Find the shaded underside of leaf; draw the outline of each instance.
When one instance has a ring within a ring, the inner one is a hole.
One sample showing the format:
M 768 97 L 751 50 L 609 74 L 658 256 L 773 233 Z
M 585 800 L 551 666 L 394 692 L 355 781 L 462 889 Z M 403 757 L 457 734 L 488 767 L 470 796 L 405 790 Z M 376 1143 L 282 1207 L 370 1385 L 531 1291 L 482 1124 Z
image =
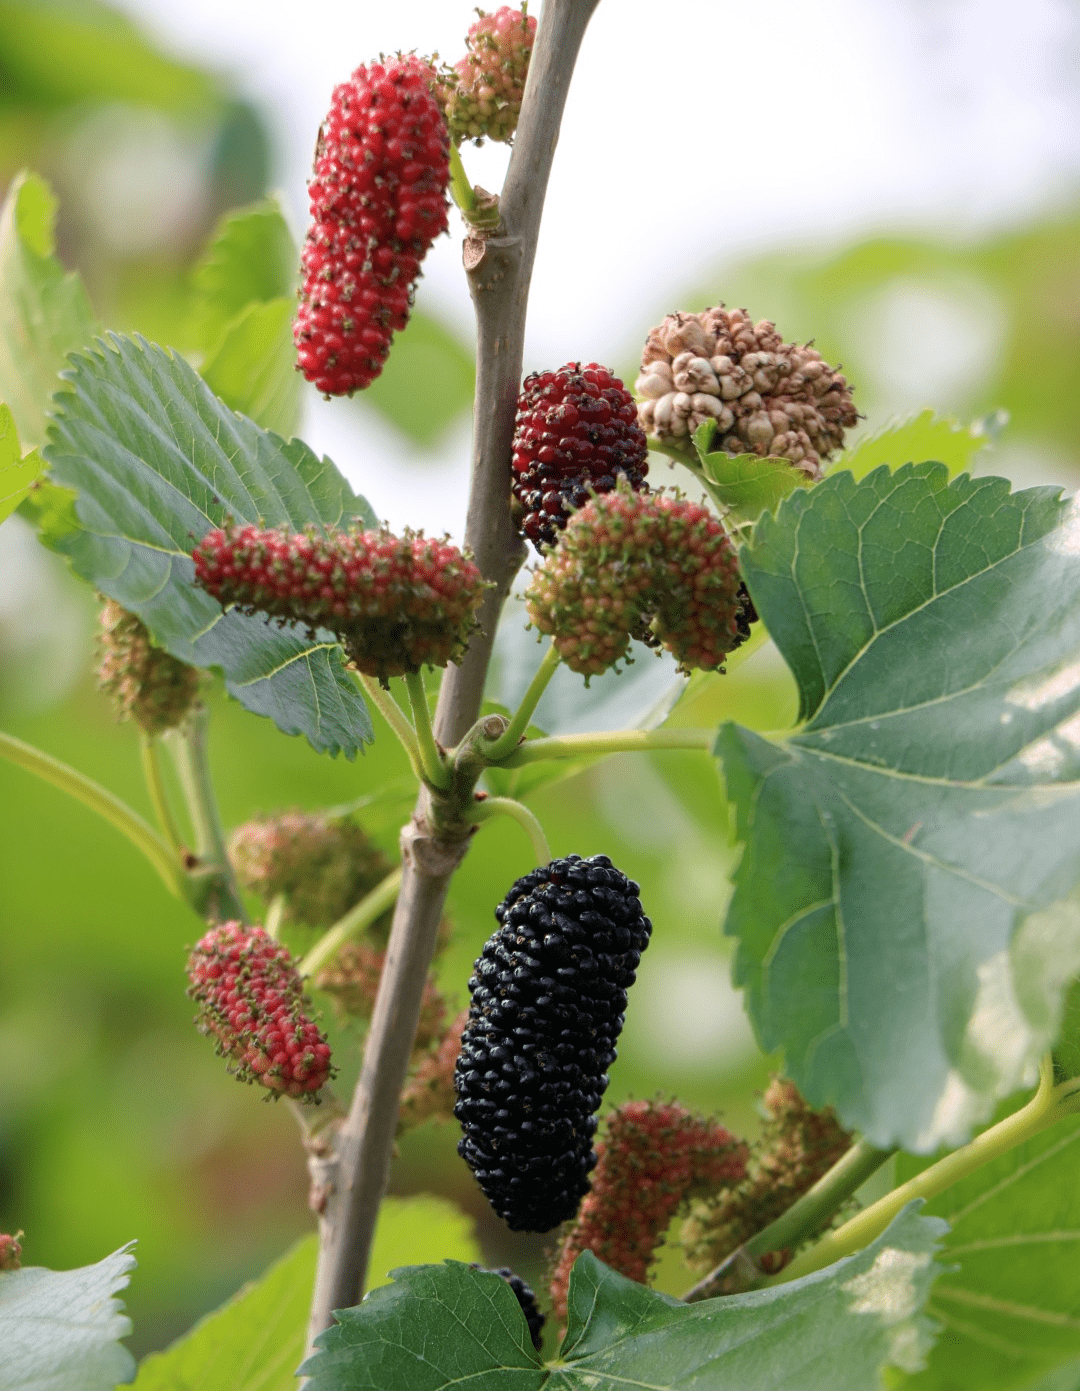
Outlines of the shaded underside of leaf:
M 785 503 L 777 519 L 765 518 L 742 564 L 754 601 L 798 681 L 806 726 L 781 745 L 728 725 L 718 741 L 745 848 L 725 929 L 740 940 L 735 971 L 764 1047 L 784 1047 L 791 1076 L 814 1105 L 836 1104 L 844 1120 L 879 1145 L 898 1143 L 923 1152 L 963 1140 L 999 1099 L 1023 1084 L 1057 1031 L 1063 987 L 1080 966 L 1080 909 L 1071 897 L 1080 873 L 1080 513 L 1046 489 L 1011 495 L 1005 480 L 960 478 L 950 485 L 944 467 L 929 464 L 873 473 L 860 483 L 843 473 Z
M 365 526 L 377 525 L 365 501 L 355 496 L 329 459 L 320 460 L 299 440 L 284 441 L 227 408 L 183 360 L 143 341 L 112 334 L 96 351 L 75 356 L 65 378 L 71 388 L 58 396 L 46 451 L 52 483 L 75 491 L 78 529 L 42 537 L 67 557 L 79 575 L 141 618 L 158 642 L 183 662 L 222 669 L 228 690 L 251 711 L 268 716 L 287 734 L 303 733 L 317 750 L 352 755 L 371 738 L 370 718 L 345 669 L 340 648 L 329 633 L 309 639 L 302 632 L 229 611 L 194 586 L 190 552 L 205 532 L 229 518 L 267 526 L 336 525 L 357 517 Z

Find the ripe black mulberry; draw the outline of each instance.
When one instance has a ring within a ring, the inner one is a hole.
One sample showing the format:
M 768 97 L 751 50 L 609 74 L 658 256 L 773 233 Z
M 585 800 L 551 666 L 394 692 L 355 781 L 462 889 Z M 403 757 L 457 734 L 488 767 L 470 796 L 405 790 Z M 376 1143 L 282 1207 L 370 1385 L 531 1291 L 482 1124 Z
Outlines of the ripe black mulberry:
M 596 1161 L 592 1140 L 627 1001 L 627 991 L 652 930 L 639 899 L 639 888 L 600 854 L 586 859 L 572 855 L 538 868 L 515 882 L 495 914 L 500 926 L 485 946 L 470 980 L 471 1006 L 455 1074 L 456 1114 L 464 1133 L 458 1147 L 496 1213 L 514 1230 L 545 1232 L 574 1216 Z

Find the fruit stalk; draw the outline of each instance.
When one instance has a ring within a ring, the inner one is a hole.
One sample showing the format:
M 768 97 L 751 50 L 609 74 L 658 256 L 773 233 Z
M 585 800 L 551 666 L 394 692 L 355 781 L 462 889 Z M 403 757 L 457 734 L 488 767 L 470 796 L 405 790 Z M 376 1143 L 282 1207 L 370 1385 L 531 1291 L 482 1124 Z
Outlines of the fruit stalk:
M 492 583 L 478 612 L 480 626 L 459 666 L 446 669 L 436 710 L 433 735 L 444 748 L 453 748 L 476 722 L 500 610 L 525 555 L 509 507 L 510 454 L 521 369 L 527 299 L 545 193 L 570 79 L 585 29 L 598 0 L 547 0 L 536 40 L 517 133 L 501 201 L 501 222 L 496 236 L 467 238 L 465 263 L 477 317 L 478 361 L 472 479 L 465 537 L 484 578 Z M 333 1310 L 354 1305 L 362 1293 L 378 1207 L 385 1191 L 396 1132 L 399 1103 L 448 885 L 467 844 L 439 841 L 428 833 L 430 793 L 422 788 L 412 822 L 402 832 L 403 878 L 361 1072 L 347 1119 L 333 1139 L 331 1152 L 312 1156 L 313 1177 L 321 1188 L 320 1247 L 308 1339 L 330 1326 Z

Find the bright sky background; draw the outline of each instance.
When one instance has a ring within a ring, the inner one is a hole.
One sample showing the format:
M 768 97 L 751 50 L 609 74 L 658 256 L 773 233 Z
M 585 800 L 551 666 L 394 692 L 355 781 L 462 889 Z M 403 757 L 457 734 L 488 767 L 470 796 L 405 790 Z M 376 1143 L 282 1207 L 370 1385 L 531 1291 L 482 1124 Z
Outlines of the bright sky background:
M 728 0 L 602 0 L 588 30 L 568 103 L 535 271 L 525 369 L 579 359 L 618 362 L 695 279 L 749 250 L 809 242 L 838 243 L 882 227 L 935 230 L 960 239 L 1023 219 L 1074 194 L 1080 179 L 1080 113 L 1077 109 L 1080 8 L 1065 0 L 773 0 L 735 5 Z M 305 186 L 316 132 L 334 84 L 380 51 L 435 48 L 450 62 L 461 56 L 472 7 L 447 0 L 291 0 L 121 0 L 167 47 L 227 72 L 265 113 L 278 143 L 277 180 L 299 235 L 307 223 Z M 465 430 L 444 443 L 445 470 L 414 462 L 396 435 L 314 398 L 304 424 L 305 438 L 334 457 L 385 516 L 460 530 L 446 503 L 464 484 Z M 468 334 L 472 313 L 460 265 L 460 225 L 454 216 L 450 237 L 441 239 L 426 261 L 419 303 Z M 465 164 L 475 182 L 497 189 L 506 157 L 504 147 L 465 148 Z M 363 461 L 376 455 L 383 463 L 374 479 Z

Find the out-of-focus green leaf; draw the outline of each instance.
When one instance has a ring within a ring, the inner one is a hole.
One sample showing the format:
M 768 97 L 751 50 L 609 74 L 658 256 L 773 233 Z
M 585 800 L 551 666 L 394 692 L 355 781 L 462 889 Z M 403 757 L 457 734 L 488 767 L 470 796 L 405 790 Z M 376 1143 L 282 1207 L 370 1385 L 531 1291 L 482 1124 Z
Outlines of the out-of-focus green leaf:
M 813 480 L 805 473 L 784 459 L 764 458 L 748 453 L 738 455 L 708 452 L 716 427 L 714 422 L 705 422 L 695 432 L 693 440 L 700 462 L 702 480 L 712 497 L 728 516 L 738 522 L 753 522 L 765 511 L 775 512 L 781 501 L 798 487 L 809 487 Z
M 296 1386 L 295 1371 L 303 1357 L 318 1248 L 317 1236 L 313 1235 L 299 1242 L 288 1254 L 164 1352 L 147 1357 L 139 1367 L 137 1391 L 289 1391 Z M 401 1263 L 450 1258 L 468 1262 L 481 1260 L 470 1219 L 446 1200 L 425 1196 L 406 1199 L 387 1198 L 380 1210 L 371 1257 L 372 1285 L 385 1284 L 389 1277 L 381 1272 Z
M 42 460 L 35 449 L 22 456 L 17 431 L 10 410 L 0 403 L 0 522 L 20 505 L 43 467 Z
M 300 440 L 286 442 L 229 410 L 183 360 L 143 341 L 112 335 L 94 351 L 74 357 L 50 427 L 46 455 L 53 481 L 78 493 L 75 509 L 81 530 L 58 537 L 54 544 L 83 578 L 141 618 L 159 643 L 184 662 L 222 668 L 229 692 L 252 712 L 269 716 L 285 734 L 303 733 L 317 750 L 353 756 L 372 737 L 368 710 L 344 668 L 340 647 L 329 633 L 310 641 L 295 628 L 281 629 L 258 617 L 223 611 L 218 603 L 194 585 L 190 552 L 199 538 L 228 518 L 269 526 L 335 525 L 357 516 L 367 527 L 377 525 L 366 502 L 355 495 L 329 459 L 320 460 Z
M 1024 1084 L 1059 1029 L 1063 989 L 1080 966 L 1080 910 L 1072 896 L 1080 874 L 1080 605 L 1080 510 L 1047 488 L 1011 494 L 1005 479 L 948 479 L 943 465 L 925 463 L 875 472 L 858 482 L 842 471 L 763 518 L 741 558 L 744 577 L 773 638 L 798 681 L 804 727 L 784 742 L 770 742 L 734 725 L 723 726 L 718 743 L 745 847 L 725 930 L 739 939 L 735 973 L 764 1048 L 784 1047 L 790 1075 L 813 1106 L 836 1104 L 845 1122 L 880 1146 L 898 1143 L 919 1153 L 962 1140 L 1000 1099 Z
M 277 201 L 268 200 L 230 214 L 221 221 L 204 255 L 192 273 L 192 336 L 196 346 L 206 353 L 216 352 L 228 327 L 251 305 L 289 299 L 292 308 L 298 261 L 297 251 Z
M 847 469 L 859 480 L 881 465 L 894 469 L 904 464 L 931 460 L 945 464 L 951 478 L 970 469 L 976 456 L 990 442 L 986 432 L 974 426 L 966 428 L 953 421 L 937 417 L 933 411 L 928 410 L 906 420 L 897 422 L 865 438 L 841 455 L 829 471 Z
M 925 1371 L 903 1382 L 906 1391 L 953 1391 L 960 1386 L 999 1391 L 1030 1386 L 1033 1376 L 1059 1368 L 1068 1388 L 1076 1387 L 1080 1340 L 1080 1118 L 1070 1117 L 976 1170 L 929 1203 L 926 1210 L 950 1222 L 941 1254 L 946 1269 L 934 1288 L 927 1310 L 943 1328 Z M 896 1182 L 903 1183 L 924 1166 L 903 1153 L 897 1159 Z
M 747 1391 L 869 1391 L 887 1365 L 916 1370 L 930 1342 L 930 1326 L 920 1312 L 936 1274 L 933 1248 L 945 1224 L 918 1216 L 909 1208 L 866 1250 L 819 1273 L 769 1291 L 688 1305 L 616 1274 L 587 1251 L 576 1262 L 569 1281 L 567 1331 L 557 1360 L 545 1366 L 532 1347 L 521 1308 L 504 1280 L 454 1262 L 398 1270 L 394 1285 L 375 1291 L 318 1339 L 318 1352 L 304 1365 L 311 1391 L 340 1391 L 363 1386 L 385 1391 L 444 1391 L 467 1382 L 474 1391 L 590 1391 L 600 1387 L 682 1391 L 735 1387 Z
M 299 423 L 301 378 L 295 367 L 295 354 L 291 327 L 294 304 L 290 299 L 277 299 L 262 303 L 250 303 L 227 328 L 216 350 L 203 364 L 202 375 L 213 391 L 232 408 L 285 438 L 293 437 Z
M 373 406 L 403 433 L 422 446 L 431 446 L 447 426 L 471 407 L 475 382 L 475 369 L 472 351 L 438 321 L 421 312 L 413 312 L 406 330 L 395 337 L 391 353 L 381 374 L 362 394 L 362 399 Z
M 155 50 L 131 19 L 114 7 L 95 0 L 0 0 L 0 91 L 6 97 L 17 97 L 28 105 L 59 106 L 92 100 L 120 101 L 166 109 L 193 109 L 216 100 L 216 85 L 210 77 Z
M 135 1360 L 119 1340 L 130 1335 L 131 1325 L 116 1295 L 128 1285 L 130 1271 L 137 1265 L 128 1245 L 92 1266 L 61 1272 L 32 1267 L 13 1272 L 0 1272 L 0 1391 L 112 1391 L 114 1385 L 131 1383 L 135 1374 Z
M 0 399 L 6 401 L 24 445 L 40 445 L 44 441 L 46 415 L 52 395 L 59 387 L 58 374 L 68 352 L 88 344 L 97 330 L 93 312 L 78 275 L 66 273 L 54 254 L 55 200 L 46 182 L 34 174 L 22 173 L 13 181 L 0 214 Z

